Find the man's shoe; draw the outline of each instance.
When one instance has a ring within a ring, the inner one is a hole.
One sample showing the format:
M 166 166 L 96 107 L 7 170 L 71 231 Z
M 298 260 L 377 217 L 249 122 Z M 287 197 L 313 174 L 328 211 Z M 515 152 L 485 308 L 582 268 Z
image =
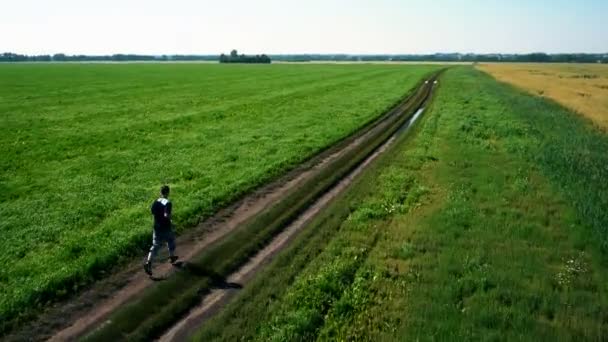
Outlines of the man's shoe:
M 171 264 L 173 264 L 177 261 L 179 257 L 177 256 L 171 256 L 169 257 Z
M 152 274 L 152 264 L 150 262 L 146 262 L 143 267 L 144 267 L 144 271 L 149 275 L 151 276 Z

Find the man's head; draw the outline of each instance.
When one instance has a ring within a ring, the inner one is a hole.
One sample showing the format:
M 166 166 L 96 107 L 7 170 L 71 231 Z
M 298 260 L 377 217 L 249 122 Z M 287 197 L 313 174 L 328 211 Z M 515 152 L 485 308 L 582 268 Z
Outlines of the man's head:
M 160 190 L 160 194 L 164 197 L 168 197 L 170 192 L 170 189 L 168 185 L 163 185 Z

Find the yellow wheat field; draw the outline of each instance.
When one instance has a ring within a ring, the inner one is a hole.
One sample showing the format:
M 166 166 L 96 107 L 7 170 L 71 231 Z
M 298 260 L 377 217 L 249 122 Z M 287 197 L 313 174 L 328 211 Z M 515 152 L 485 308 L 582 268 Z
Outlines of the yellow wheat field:
M 510 83 L 540 96 L 546 96 L 586 116 L 603 128 L 608 128 L 608 65 L 596 64 L 533 64 L 490 63 L 478 65 L 478 68 L 493 75 L 498 80 Z

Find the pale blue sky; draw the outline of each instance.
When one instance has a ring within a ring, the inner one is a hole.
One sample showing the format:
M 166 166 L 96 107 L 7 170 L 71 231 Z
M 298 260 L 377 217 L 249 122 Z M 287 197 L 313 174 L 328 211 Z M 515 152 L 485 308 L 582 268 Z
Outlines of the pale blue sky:
M 106 0 L 102 1 L 70 0 L 39 1 L 31 0 L 0 0 L 0 51 L 34 54 L 64 52 L 70 54 L 101 54 L 124 53 L 155 54 L 215 54 L 235 48 L 246 53 L 402 53 L 469 52 L 481 53 L 506 52 L 523 53 L 541 51 L 552 53 L 563 52 L 608 52 L 608 0 L 513 0 L 509 1 L 477 0 L 398 1 L 394 0 L 223 0 Z

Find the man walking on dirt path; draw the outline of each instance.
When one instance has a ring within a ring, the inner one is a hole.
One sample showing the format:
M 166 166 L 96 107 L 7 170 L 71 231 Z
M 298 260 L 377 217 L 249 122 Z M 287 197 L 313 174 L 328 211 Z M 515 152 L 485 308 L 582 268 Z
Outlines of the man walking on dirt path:
M 165 242 L 167 243 L 170 257 L 169 257 L 172 264 L 174 264 L 178 258 L 175 254 L 175 239 L 172 227 L 171 217 L 172 209 L 172 204 L 169 199 L 170 188 L 166 185 L 162 185 L 160 192 L 160 198 L 154 201 L 151 207 L 151 212 L 154 218 L 153 235 L 153 242 L 144 267 L 145 272 L 149 275 L 152 275 L 152 263 L 158 252 Z

